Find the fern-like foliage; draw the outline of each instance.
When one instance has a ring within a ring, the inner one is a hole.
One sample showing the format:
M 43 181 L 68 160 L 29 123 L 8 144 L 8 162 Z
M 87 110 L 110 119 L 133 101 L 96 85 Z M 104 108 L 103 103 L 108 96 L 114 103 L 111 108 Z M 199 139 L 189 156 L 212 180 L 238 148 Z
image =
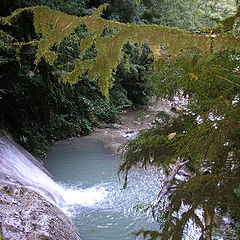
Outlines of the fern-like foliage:
M 240 142 L 240 104 L 239 99 L 240 79 L 237 67 L 239 63 L 239 52 L 222 52 L 205 61 L 198 59 L 195 54 L 188 63 L 179 59 L 175 62 L 166 63 L 162 68 L 162 74 L 155 77 L 151 84 L 155 84 L 156 94 L 160 97 L 171 98 L 180 92 L 189 99 L 184 111 L 175 118 L 171 118 L 164 113 L 159 113 L 156 123 L 151 129 L 140 132 L 137 138 L 133 139 L 126 145 L 123 157 L 123 161 L 118 171 L 125 174 L 125 188 L 127 184 L 127 174 L 133 166 L 142 166 L 147 167 L 151 165 L 170 171 L 172 166 L 180 159 L 188 161 L 187 167 L 192 171 L 193 175 L 185 181 L 179 182 L 175 180 L 169 184 L 174 187 L 174 191 L 168 191 L 168 201 L 164 198 L 159 206 L 155 209 L 154 213 L 159 222 L 163 223 L 160 233 L 161 239 L 181 239 L 187 232 L 189 220 L 201 229 L 202 235 L 198 239 L 210 239 L 205 236 L 212 234 L 213 229 L 223 234 L 225 230 L 220 229 L 225 225 L 223 216 L 229 216 L 236 221 L 234 227 L 236 232 L 240 232 L 238 225 L 240 200 L 237 194 L 240 184 L 239 156 Z M 202 214 L 196 214 L 199 210 Z M 165 206 L 164 211 L 161 206 Z

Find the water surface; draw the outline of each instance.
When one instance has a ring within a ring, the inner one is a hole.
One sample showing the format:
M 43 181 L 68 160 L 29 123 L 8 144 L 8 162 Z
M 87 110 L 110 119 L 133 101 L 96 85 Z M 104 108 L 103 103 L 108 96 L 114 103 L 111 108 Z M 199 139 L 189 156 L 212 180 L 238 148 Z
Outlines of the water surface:
M 158 224 L 153 221 L 151 217 L 136 211 L 136 206 L 143 203 L 151 203 L 154 199 L 160 187 L 160 181 L 157 174 L 153 169 L 146 171 L 142 169 L 136 169 L 129 174 L 128 186 L 126 190 L 122 190 L 123 182 L 118 180 L 117 170 L 120 162 L 112 156 L 103 146 L 102 142 L 93 136 L 88 136 L 65 142 L 59 143 L 51 147 L 45 162 L 45 166 L 53 175 L 55 180 L 67 189 L 64 193 L 68 203 L 64 210 L 70 214 L 73 221 L 80 231 L 83 240 L 130 240 L 135 239 L 132 232 L 142 229 L 158 229 Z M 136 239 L 143 239 L 141 236 Z

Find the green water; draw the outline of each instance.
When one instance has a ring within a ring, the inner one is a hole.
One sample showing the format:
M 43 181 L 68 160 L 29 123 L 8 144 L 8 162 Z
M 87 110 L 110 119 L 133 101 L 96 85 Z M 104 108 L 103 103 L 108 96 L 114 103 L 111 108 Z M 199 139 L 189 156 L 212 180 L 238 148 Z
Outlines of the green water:
M 142 203 L 151 203 L 154 199 L 160 187 L 160 181 L 156 172 L 152 169 L 147 171 L 140 169 L 136 169 L 129 174 L 129 183 L 126 190 L 122 190 L 123 181 L 119 181 L 117 173 L 119 162 L 105 149 L 100 141 L 91 136 L 88 136 L 57 144 L 51 147 L 45 162 L 45 167 L 54 175 L 54 180 L 67 189 L 66 193 L 68 201 L 64 209 L 71 217 L 76 226 L 78 227 L 83 240 L 130 240 L 134 239 L 133 232 L 142 229 L 158 229 L 158 224 L 154 222 L 150 216 L 136 212 L 135 206 Z M 135 239 L 143 239 L 141 236 Z

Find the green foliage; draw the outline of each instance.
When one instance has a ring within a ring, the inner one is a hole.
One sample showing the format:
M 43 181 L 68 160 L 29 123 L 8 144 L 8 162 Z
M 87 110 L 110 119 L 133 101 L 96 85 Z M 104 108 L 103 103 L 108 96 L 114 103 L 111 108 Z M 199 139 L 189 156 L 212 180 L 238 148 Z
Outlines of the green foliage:
M 94 104 L 95 104 L 95 113 L 98 120 L 101 121 L 108 123 L 114 123 L 119 117 L 119 113 L 121 113 L 120 109 L 122 108 L 120 106 L 118 109 L 118 107 L 111 104 L 105 99 L 99 99 L 97 100 L 96 100 Z
M 184 1 L 180 0 L 176 1 L 169 1 L 165 0 L 163 1 L 155 0 L 150 1 L 142 1 L 142 3 L 146 8 L 144 12 L 142 17 L 146 23 L 156 24 L 166 26 L 174 27 L 178 27 L 182 29 L 194 29 L 200 25 L 200 24 L 196 19 L 197 16 L 199 16 L 199 8 L 197 1 Z
M 174 57 L 181 52 L 184 54 L 183 50 L 195 48 L 208 55 L 215 51 L 226 48 L 230 48 L 239 49 L 239 39 L 223 33 L 216 35 L 214 38 L 206 34 L 196 34 L 166 27 L 129 24 L 125 24 L 100 18 L 99 15 L 107 5 L 102 5 L 92 16 L 78 17 L 70 16 L 60 12 L 51 10 L 45 7 L 37 7 L 25 9 L 33 12 L 35 31 L 40 38 L 38 42 L 38 46 L 35 63 L 39 63 L 43 57 L 49 64 L 53 64 L 57 57 L 58 53 L 52 47 L 59 47 L 64 38 L 68 37 L 78 26 L 85 24 L 88 30 L 88 35 L 82 43 L 86 46 L 90 46 L 94 44 L 97 54 L 95 58 L 84 61 L 84 51 L 79 57 L 80 61 L 76 61 L 74 70 L 70 73 L 62 73 L 63 79 L 72 83 L 76 81 L 78 76 L 84 74 L 87 70 L 89 78 L 97 78 L 99 83 L 100 88 L 104 95 L 108 97 L 108 88 L 112 86 L 112 70 L 116 69 L 120 62 L 123 55 L 121 49 L 127 40 L 135 42 L 141 47 L 144 42 L 148 42 L 150 48 L 155 56 L 155 60 L 159 60 L 161 50 L 159 46 L 161 42 L 169 54 Z M 16 11 L 11 17 L 3 19 L 4 22 L 10 24 L 14 19 L 19 18 L 24 11 Z M 102 35 L 106 26 L 111 30 L 116 29 L 113 35 L 107 36 Z M 86 50 L 85 46 L 83 49 Z
M 52 9 L 53 10 L 57 10 L 63 12 L 64 12 L 70 15 L 81 16 L 88 14 L 89 12 L 86 8 L 86 1 L 82 0 L 57 0 L 53 1 L 41 0 L 31 0 L 29 1 L 25 1 L 25 6 L 46 6 Z
M 147 45 L 143 45 L 141 50 L 141 54 L 139 53 L 139 49 L 136 43 L 134 45 L 127 43 L 124 47 L 125 56 L 117 68 L 114 78 L 127 92 L 127 96 L 130 101 L 134 104 L 144 105 L 148 103 L 151 95 L 151 88 L 148 84 L 147 74 L 151 67 L 150 67 L 153 61 L 153 58 L 149 57 L 150 52 L 151 52 Z
M 108 19 L 113 19 L 119 22 L 130 23 L 134 23 L 132 22 L 138 23 L 140 22 L 141 6 L 142 5 L 137 4 L 136 1 L 132 0 L 117 0 L 113 1 L 107 1 L 108 5 L 109 4 L 105 11 L 103 12 L 102 17 Z
M 94 114 L 95 114 L 98 121 L 102 121 L 108 123 L 114 123 L 118 119 L 121 114 L 123 109 L 132 105 L 132 103 L 127 97 L 127 93 L 125 89 L 120 85 L 115 83 L 113 87 L 110 91 L 110 101 L 106 99 L 106 98 L 102 96 L 97 98 L 94 102 Z
M 92 6 L 87 6 L 87 4 L 85 0 L 71 0 L 73 1 L 65 0 L 48 0 L 50 1 L 44 0 L 10 0 L 12 1 L 2 0 L 1 5 L 0 16 L 6 16 L 10 15 L 13 11 L 20 8 L 36 6 L 46 6 L 53 10 L 58 10 L 62 12 L 64 12 L 70 15 L 82 16 L 85 15 L 89 14 L 93 11 L 89 8 Z
M 171 164 L 175 164 L 177 159 L 188 160 L 188 168 L 195 174 L 185 182 L 173 181 L 176 190 L 169 192 L 168 199 L 161 199 L 167 204 L 163 214 L 162 209 L 155 211 L 155 216 L 163 223 L 161 235 L 162 239 L 181 239 L 185 232 L 190 218 L 202 229 L 202 240 L 207 231 L 206 224 L 206 214 L 209 214 L 217 219 L 218 225 L 210 224 L 221 233 L 221 225 L 225 225 L 222 216 L 229 216 L 238 224 L 240 214 L 239 210 L 240 200 L 236 193 L 240 183 L 239 161 L 240 137 L 240 107 L 239 98 L 240 82 L 238 70 L 239 60 L 239 52 L 229 52 L 218 53 L 208 60 L 203 61 L 193 54 L 188 63 L 180 58 L 174 62 L 168 62 L 162 68 L 162 74 L 154 77 L 153 81 L 155 92 L 159 97 L 170 98 L 176 95 L 183 94 L 189 99 L 184 111 L 175 118 L 171 119 L 162 113 L 158 116 L 158 120 L 153 128 L 140 132 L 137 138 L 130 141 L 125 148 L 124 160 L 118 171 L 125 173 L 125 188 L 127 181 L 127 174 L 133 165 L 146 167 L 151 164 L 169 171 Z M 203 222 L 196 213 L 196 209 L 203 209 Z M 183 211 L 182 204 L 188 207 Z M 239 229 L 235 228 L 237 234 Z
M 143 21 L 149 24 L 156 24 L 160 25 L 173 27 L 177 27 L 181 29 L 186 29 L 191 30 L 200 29 L 205 27 L 212 28 L 217 26 L 219 20 L 231 15 L 235 13 L 237 8 L 234 0 L 227 1 L 223 0 L 219 1 L 204 1 L 200 0 L 188 1 L 178 0 L 174 1 L 162 0 L 144 0 L 140 2 L 144 5 L 145 9 L 143 12 L 142 17 Z
M 160 112 L 157 117 L 160 121 L 156 121 L 156 127 L 148 130 L 144 130 L 139 133 L 138 137 L 132 140 L 125 146 L 123 159 L 124 159 L 123 163 L 119 166 L 119 173 L 124 171 L 125 175 L 125 180 L 124 189 L 127 185 L 127 176 L 128 172 L 133 166 L 137 166 L 139 165 L 145 168 L 151 165 L 158 167 L 163 165 L 163 167 L 167 166 L 171 163 L 174 163 L 178 153 L 177 154 L 178 147 L 174 141 L 168 139 L 169 134 L 176 132 L 176 136 L 175 139 L 179 139 L 183 137 L 183 131 L 186 131 L 186 126 L 190 125 L 194 129 L 196 123 L 192 116 L 184 116 L 184 121 L 182 115 L 177 118 L 170 119 L 164 112 Z
M 5 0 L 1 1 L 0 17 L 1 16 L 6 16 L 10 15 L 13 11 L 19 8 L 25 7 L 24 6 L 24 0 L 12 0 L 11 2 L 6 0 Z
M 76 75 L 77 82 L 73 85 L 61 82 L 63 81 L 62 73 L 71 74 L 75 67 L 76 62 L 81 60 L 79 56 L 81 52 L 80 44 L 88 34 L 84 25 L 79 25 L 69 36 L 65 37 L 60 41 L 59 46 L 53 45 L 49 51 L 57 53 L 56 59 L 53 66 L 50 67 L 45 61 L 41 60 L 36 68 L 34 64 L 34 54 L 36 47 L 29 44 L 21 46 L 13 47 L 16 42 L 20 42 L 26 35 L 30 41 L 36 37 L 35 33 L 30 27 L 26 27 L 26 32 L 15 31 L 15 27 L 4 26 L 5 31 L 1 31 L 1 76 L 0 92 L 1 118 L 1 126 L 14 135 L 15 139 L 23 145 L 28 150 L 37 156 L 43 155 L 46 151 L 49 142 L 74 136 L 78 134 L 84 135 L 89 133 L 99 121 L 114 122 L 120 115 L 122 108 L 130 106 L 132 103 L 126 97 L 126 91 L 118 84 L 114 84 L 110 94 L 111 101 L 107 101 L 102 95 L 95 79 L 91 81 L 84 75 L 80 78 Z M 84 60 L 91 59 L 96 56 L 96 51 L 94 45 L 90 45 L 86 50 L 83 56 Z M 15 20 L 22 22 L 27 21 L 32 16 L 23 11 L 21 15 Z M 47 24 L 40 27 L 43 34 L 47 34 L 49 19 L 45 19 Z M 10 112 L 9 109 L 15 109 Z M 10 36 L 14 33 L 14 37 Z
M 163 239 L 169 239 L 172 237 L 176 239 L 181 239 L 186 233 L 188 223 L 190 219 L 202 230 L 202 235 L 197 239 L 205 239 L 205 234 L 207 230 L 206 222 L 200 218 L 201 214 L 195 210 L 197 209 L 202 209 L 203 211 L 202 217 L 205 219 L 207 213 L 215 215 L 215 220 L 218 225 L 214 225 L 213 222 L 211 227 L 220 228 L 218 231 L 218 236 L 228 233 L 220 227 L 226 225 L 222 218 L 229 212 L 234 213 L 239 215 L 239 205 L 240 203 L 233 191 L 233 190 L 239 183 L 238 179 L 225 176 L 218 176 L 214 174 L 203 174 L 205 175 L 192 177 L 188 182 L 178 184 L 174 194 L 168 197 L 169 204 L 166 206 L 169 211 L 165 211 L 163 216 L 161 216 L 161 220 L 164 221 L 161 235 Z
M 161 234 L 157 231 L 149 230 L 145 231 L 143 230 L 138 232 L 137 231 L 136 236 L 140 236 L 142 234 L 144 238 L 144 239 L 148 237 L 148 240 L 155 240 L 159 239 L 160 235 Z
M 11 51 L 12 51 L 10 46 L 7 44 L 0 38 L 0 65 L 2 65 L 6 63 L 10 62 L 14 60 L 15 59 L 11 57 Z M 2 35 L 3 33 L 4 32 L 0 32 Z
M 32 57 L 21 55 L 20 62 L 15 59 L 13 50 L 7 54 L 3 51 L 3 56 L 14 60 L 5 62 L 0 65 L 1 72 L 0 76 L 1 80 L 0 86 L 1 92 L 0 104 L 1 110 L 1 128 L 7 129 L 15 138 L 19 142 L 28 150 L 36 156 L 42 156 L 46 151 L 49 142 L 67 138 L 74 136 L 78 134 L 85 135 L 92 131 L 93 127 L 97 125 L 99 121 L 113 122 L 119 117 L 122 108 L 130 104 L 125 95 L 125 91 L 115 87 L 112 90 L 111 97 L 119 101 L 109 103 L 102 95 L 95 80 L 91 81 L 86 77 L 79 78 L 77 83 L 73 84 L 59 82 L 56 77 L 57 74 L 52 74 L 53 70 L 49 65 L 44 62 L 40 63 L 36 70 L 33 61 L 29 61 Z
M 156 210 L 156 217 L 163 221 L 162 232 L 162 239 L 181 239 L 189 220 L 192 219 L 202 230 L 203 235 L 214 226 L 204 224 L 195 213 L 196 209 L 203 208 L 205 224 L 208 216 L 218 215 L 221 223 L 224 215 L 228 215 L 233 219 L 239 220 L 239 199 L 235 191 L 239 188 L 239 101 L 239 76 L 238 72 L 240 43 L 239 37 L 231 34 L 238 23 L 240 9 L 214 29 L 205 29 L 203 33 L 189 32 L 167 27 L 172 26 L 193 29 L 201 25 L 201 21 L 192 22 L 196 13 L 196 5 L 202 1 L 194 1 L 191 7 L 190 1 L 173 1 L 170 6 L 168 1 L 154 1 L 156 9 L 162 9 L 158 13 L 153 7 L 146 17 L 147 21 L 167 26 L 127 24 L 101 18 L 100 15 L 106 10 L 105 17 L 130 22 L 139 21 L 142 4 L 137 5 L 130 1 L 117 1 L 124 10 L 129 3 L 129 11 L 138 18 L 134 19 L 118 12 L 114 2 L 108 9 L 106 4 L 99 7 L 92 15 L 81 17 L 71 16 L 56 10 L 58 4 L 50 7 L 55 10 L 45 7 L 32 7 L 15 11 L 11 16 L 1 19 L 1 25 L 5 35 L 1 40 L 1 50 L 3 54 L 1 65 L 1 89 L 3 93 L 0 100 L 1 108 L 1 125 L 6 127 L 29 149 L 33 151 L 40 145 L 42 150 L 48 141 L 88 133 L 97 121 L 114 121 L 122 107 L 131 105 L 126 95 L 134 102 L 145 95 L 146 83 L 143 74 L 155 71 L 156 75 L 152 79 L 152 88 L 158 97 L 171 98 L 178 93 L 183 93 L 189 101 L 185 112 L 173 119 L 160 113 L 156 126 L 149 130 L 142 132 L 126 146 L 125 159 L 118 171 L 125 173 L 125 183 L 127 183 L 127 172 L 135 165 L 162 167 L 167 170 L 177 159 L 189 161 L 188 166 L 195 175 L 185 182 L 174 182 L 175 188 L 168 197 L 167 205 L 164 212 Z M 36 56 L 32 55 L 26 61 L 23 45 L 36 50 Z M 148 58 L 150 51 L 143 46 L 147 43 L 151 50 L 154 63 L 153 69 L 148 64 L 152 61 Z M 68 12 L 66 2 L 58 0 L 59 6 Z M 157 238 L 158 233 L 150 231 L 141 233 Z M 229 8 L 223 15 L 221 11 L 215 18 L 236 11 Z M 182 203 L 190 207 L 180 215 Z M 101 96 L 97 83 L 104 95 L 113 101 L 109 102 Z M 130 81 L 134 80 L 137 87 L 135 93 L 132 85 Z M 18 56 L 11 53 L 15 47 L 19 53 Z M 137 43 L 129 47 L 125 46 L 126 42 Z M 206 13 L 203 5 L 200 9 L 202 15 Z M 7 47 L 8 43 L 11 48 L 9 53 Z M 148 2 L 142 1 L 146 7 Z M 113 83 L 113 75 L 117 81 Z M 164 12 L 168 14 L 161 18 Z M 10 35 L 10 41 L 5 37 Z M 88 78 L 94 80 L 89 83 Z M 116 108 L 115 103 L 121 105 Z M 63 82 L 76 84 L 63 84 Z M 76 1 L 69 3 L 74 5 Z

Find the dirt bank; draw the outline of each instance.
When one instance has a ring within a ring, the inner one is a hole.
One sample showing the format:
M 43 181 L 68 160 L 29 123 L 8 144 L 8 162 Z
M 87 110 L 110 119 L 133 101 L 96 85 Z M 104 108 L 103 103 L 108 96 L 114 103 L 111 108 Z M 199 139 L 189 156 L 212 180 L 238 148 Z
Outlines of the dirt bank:
M 119 147 L 130 139 L 134 137 L 141 129 L 145 129 L 151 127 L 156 115 L 159 111 L 163 111 L 167 112 L 172 115 L 175 114 L 171 110 L 171 102 L 167 101 L 159 100 L 157 103 L 155 102 L 152 103 L 147 107 L 140 109 L 130 109 L 125 111 L 122 116 L 117 123 L 111 124 L 103 124 L 101 128 L 96 129 L 94 134 L 98 138 L 104 143 L 105 147 L 111 150 L 116 155 L 117 155 Z

